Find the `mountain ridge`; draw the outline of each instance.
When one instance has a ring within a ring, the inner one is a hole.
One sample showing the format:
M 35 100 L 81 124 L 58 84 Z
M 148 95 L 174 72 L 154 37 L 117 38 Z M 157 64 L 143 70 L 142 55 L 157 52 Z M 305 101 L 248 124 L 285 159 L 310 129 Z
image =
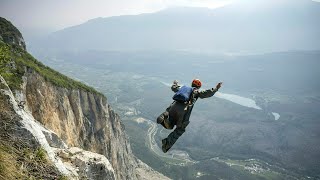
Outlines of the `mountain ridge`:
M 45 49 L 59 49 L 56 44 L 60 44 L 64 50 L 85 50 L 89 49 L 130 51 L 141 50 L 190 50 L 206 52 L 266 52 L 296 50 L 309 50 L 320 49 L 320 44 L 313 40 L 319 38 L 319 23 L 316 18 L 320 15 L 320 8 L 319 3 L 306 1 L 299 1 L 299 3 L 289 3 L 281 4 L 267 10 L 262 10 L 251 8 L 252 10 L 239 7 L 235 4 L 228 5 L 217 9 L 195 8 L 188 8 L 170 9 L 152 13 L 101 18 L 58 31 L 45 38 L 43 42 L 31 43 L 33 46 Z M 277 44 L 271 43 L 277 40 Z

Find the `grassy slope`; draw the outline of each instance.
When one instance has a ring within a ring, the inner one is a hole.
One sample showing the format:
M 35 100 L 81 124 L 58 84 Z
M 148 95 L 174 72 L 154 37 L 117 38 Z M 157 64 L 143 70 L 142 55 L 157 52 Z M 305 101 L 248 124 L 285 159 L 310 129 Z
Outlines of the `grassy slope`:
M 38 73 L 45 78 L 45 80 L 50 82 L 57 86 L 66 88 L 71 89 L 79 89 L 104 96 L 98 92 L 94 89 L 80 82 L 73 80 L 70 78 L 44 65 L 31 56 L 30 54 L 20 48 L 15 47 L 4 43 L 4 42 L 0 41 L 0 73 L 6 80 L 11 89 L 19 89 L 22 82 L 22 75 L 23 77 L 25 67 L 30 68 L 34 70 Z

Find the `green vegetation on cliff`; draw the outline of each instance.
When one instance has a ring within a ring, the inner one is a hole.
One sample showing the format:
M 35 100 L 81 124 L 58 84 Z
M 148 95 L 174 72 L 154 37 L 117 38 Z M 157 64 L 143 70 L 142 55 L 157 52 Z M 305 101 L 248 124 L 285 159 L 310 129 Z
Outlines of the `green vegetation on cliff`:
M 0 75 L 2 75 L 6 80 L 11 89 L 20 89 L 20 86 L 22 82 L 22 77 L 24 73 L 23 67 L 21 66 L 16 66 L 16 64 L 14 60 L 13 61 L 14 57 L 13 53 L 10 49 L 13 47 L 9 47 L 11 46 L 5 44 L 4 42 L 0 41 Z
M 69 89 L 79 89 L 104 96 L 93 88 L 86 85 L 80 82 L 74 80 L 46 66 L 34 58 L 28 53 L 24 50 L 20 48 L 12 46 L 0 41 L 0 73 L 6 80 L 11 89 L 19 89 L 22 82 L 22 77 L 27 69 L 30 68 L 34 70 L 38 73 L 45 78 L 45 80 L 50 82 L 57 86 L 62 87 Z
M 35 70 L 38 73 L 45 78 L 45 80 L 50 82 L 57 86 L 66 88 L 71 89 L 79 89 L 104 96 L 92 88 L 80 82 L 74 80 L 46 66 L 31 56 L 26 50 L 25 44 L 22 36 L 19 30 L 9 21 L 4 18 L 0 17 L 0 73 L 6 80 L 8 84 L 11 89 L 20 89 L 20 85 L 22 84 L 22 77 L 28 68 Z

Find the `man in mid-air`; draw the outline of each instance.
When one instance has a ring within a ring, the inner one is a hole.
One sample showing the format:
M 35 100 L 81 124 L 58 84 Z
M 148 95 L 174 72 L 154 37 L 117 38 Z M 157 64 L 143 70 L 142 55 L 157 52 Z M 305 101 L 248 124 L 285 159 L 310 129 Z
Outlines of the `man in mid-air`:
M 162 125 L 165 129 L 173 129 L 174 125 L 176 125 L 175 130 L 168 135 L 168 137 L 162 140 L 162 149 L 165 154 L 173 145 L 177 140 L 185 131 L 185 129 L 189 123 L 189 119 L 194 105 L 198 98 L 202 98 L 200 99 L 211 97 L 221 88 L 222 82 L 218 83 L 215 88 L 204 90 L 199 90 L 202 84 L 199 79 L 194 79 L 192 82 L 191 87 L 178 85 L 178 81 L 174 81 L 172 87 L 171 85 L 171 90 L 175 92 L 175 94 L 173 97 L 174 101 L 157 119 L 157 123 Z

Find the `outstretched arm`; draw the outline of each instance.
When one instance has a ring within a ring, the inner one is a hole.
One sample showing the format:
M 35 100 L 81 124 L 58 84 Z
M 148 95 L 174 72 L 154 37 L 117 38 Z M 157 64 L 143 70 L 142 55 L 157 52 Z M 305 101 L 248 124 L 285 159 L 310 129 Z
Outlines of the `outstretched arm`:
M 198 97 L 202 99 L 204 98 L 208 98 L 211 97 L 221 88 L 222 82 L 221 82 L 217 84 L 215 88 L 207 89 L 209 90 L 198 91 Z
M 177 92 L 180 88 L 179 84 L 178 86 L 178 82 L 179 81 L 175 80 L 173 82 L 173 86 L 172 84 L 171 89 L 173 92 Z

